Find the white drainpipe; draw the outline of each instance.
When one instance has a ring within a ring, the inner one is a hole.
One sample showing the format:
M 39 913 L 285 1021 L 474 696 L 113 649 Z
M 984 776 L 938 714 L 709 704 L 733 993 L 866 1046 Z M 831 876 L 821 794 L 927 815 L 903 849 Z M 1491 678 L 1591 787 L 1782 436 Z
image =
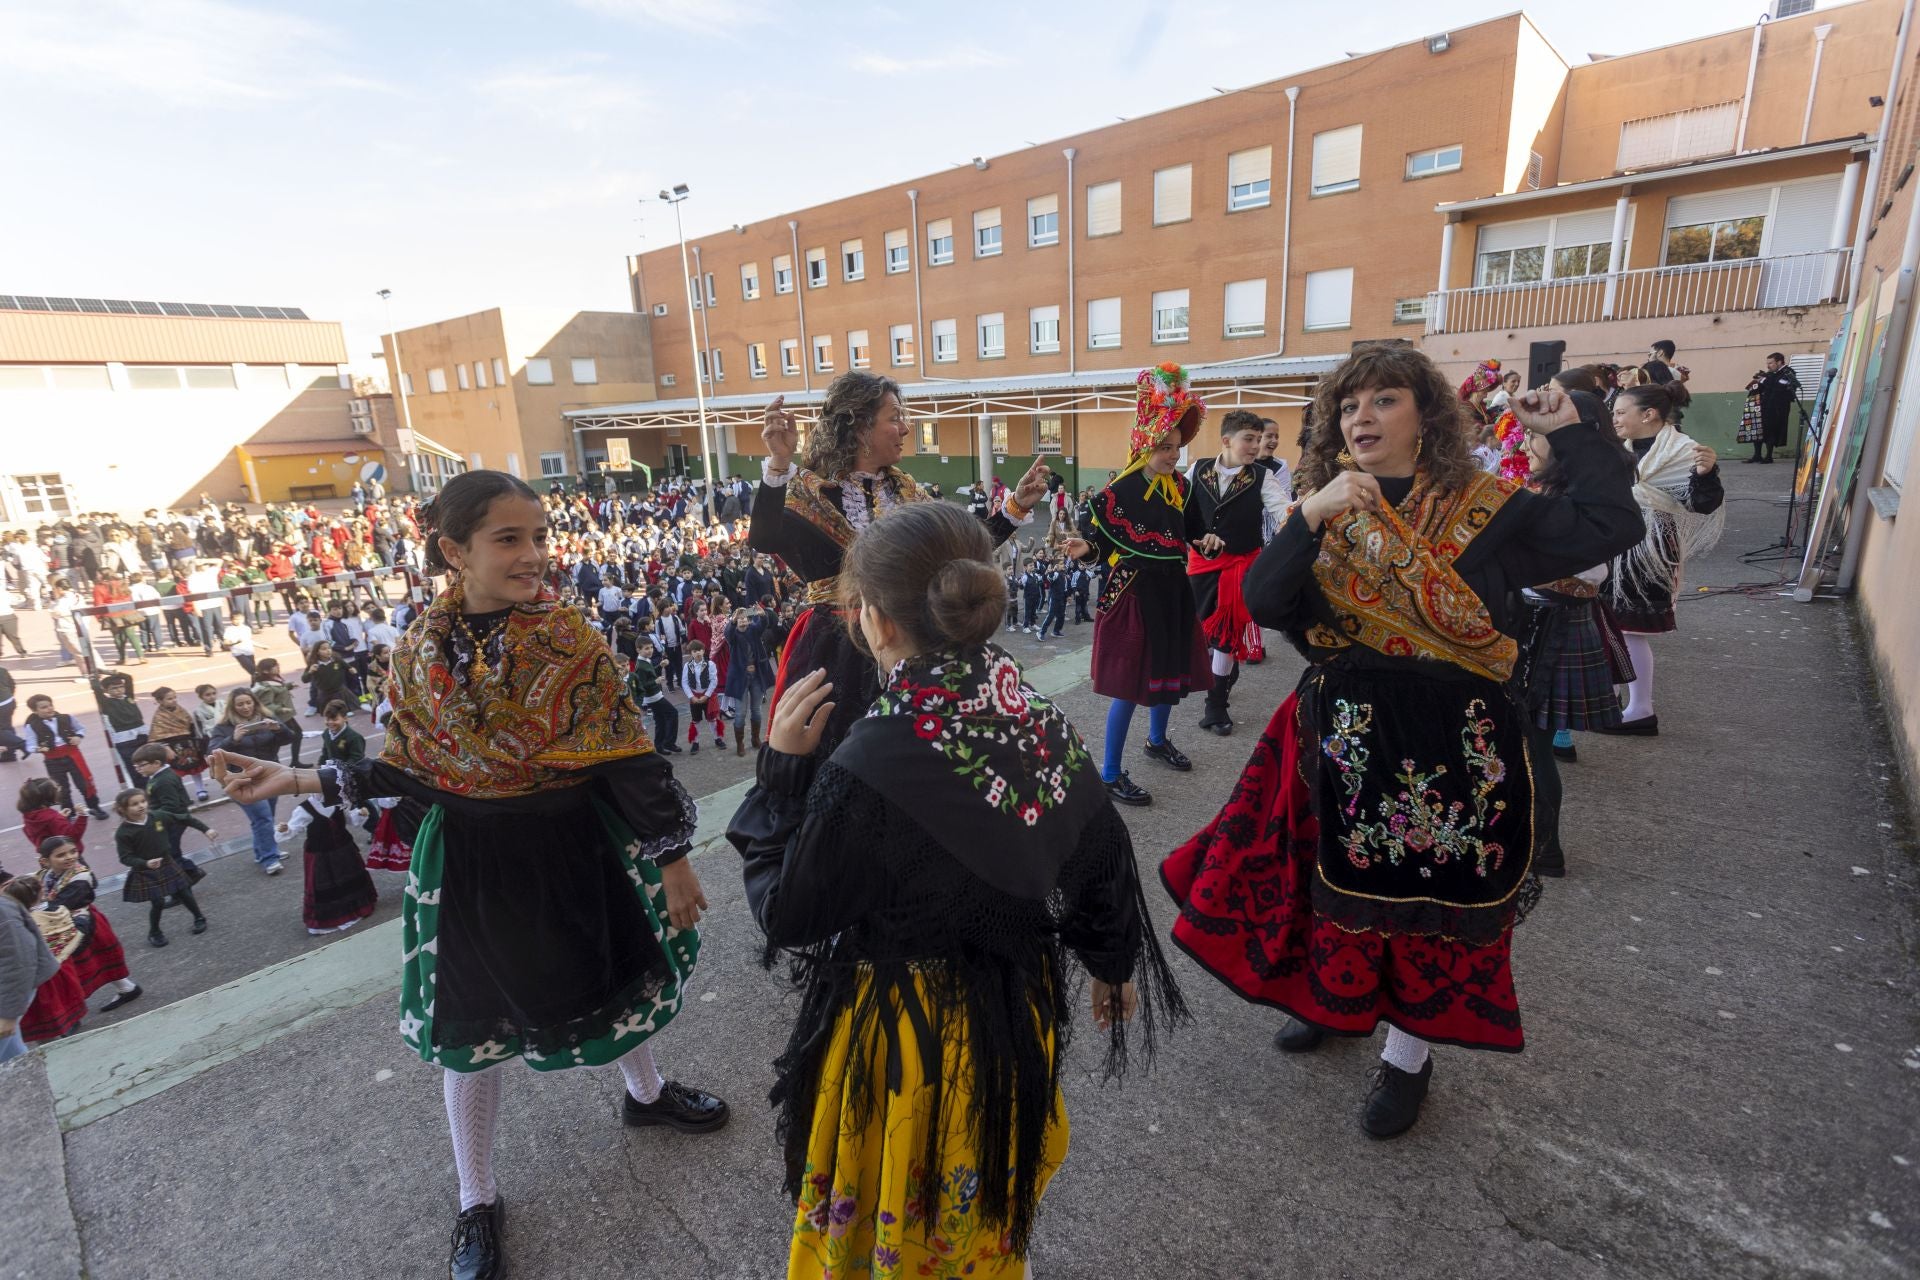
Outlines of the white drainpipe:
M 792 254 L 790 261 L 800 332 L 800 361 L 803 378 L 803 392 L 810 392 L 810 374 L 812 355 L 805 322 L 803 285 L 804 265 L 801 260 L 797 237 L 797 220 L 790 219 L 788 224 L 792 243 Z
M 1736 153 L 1744 152 L 1748 122 L 1763 30 L 1768 18 L 1764 14 L 1756 21 L 1752 37 L 1749 66 L 1742 99 L 1736 139 Z
M 1075 291 L 1075 250 L 1072 213 L 1075 201 L 1074 164 L 1077 149 L 1069 147 L 1062 150 L 1067 163 L 1066 196 L 1067 216 L 1066 235 L 1067 239 L 1068 335 L 1069 375 L 1077 372 L 1077 307 Z
M 925 328 L 922 298 L 922 288 L 918 248 L 920 229 L 917 203 L 918 189 L 909 189 L 906 193 L 910 202 L 910 247 L 914 284 L 916 320 L 916 351 L 918 372 L 921 381 L 926 382 L 926 348 L 931 339 Z
M 1800 138 L 1800 144 L 1805 145 L 1809 140 L 1810 130 L 1825 43 L 1832 29 L 1832 24 L 1821 24 L 1814 29 L 1816 45 L 1812 64 Z
M 1293 203 L 1295 132 L 1299 86 L 1290 86 L 1285 90 L 1289 103 L 1289 118 L 1286 154 L 1285 183 L 1286 195 L 1283 218 L 1280 280 L 1281 284 L 1278 323 L 1279 346 L 1274 352 L 1213 362 L 1200 368 L 1224 367 L 1243 363 L 1276 359 L 1284 356 L 1287 334 L 1290 267 L 1291 216 Z

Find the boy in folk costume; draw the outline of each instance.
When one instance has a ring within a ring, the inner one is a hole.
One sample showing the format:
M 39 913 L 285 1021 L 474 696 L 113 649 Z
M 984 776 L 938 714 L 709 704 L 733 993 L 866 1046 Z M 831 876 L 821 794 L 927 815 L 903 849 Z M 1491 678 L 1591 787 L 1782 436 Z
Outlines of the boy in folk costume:
M 1179 452 L 1194 438 L 1204 416 L 1204 405 L 1190 392 L 1186 369 L 1169 361 L 1139 374 L 1136 380 L 1136 416 L 1129 465 L 1092 500 L 1079 536 L 1062 540 L 1065 554 L 1085 563 L 1103 558 L 1111 568 L 1099 601 L 1093 644 L 1092 675 L 1095 692 L 1110 697 L 1102 778 L 1116 802 L 1147 806 L 1153 798 L 1120 767 L 1135 706 L 1150 707 L 1146 754 L 1176 770 L 1189 772 L 1192 763 L 1166 736 L 1171 709 L 1188 691 L 1209 689 L 1213 682 L 1185 569 L 1190 548 L 1212 557 L 1224 550 L 1224 540 L 1206 528 L 1199 506 L 1188 501 L 1190 486 L 1177 469 Z
M 30 749 L 42 755 L 48 775 L 60 788 L 62 808 L 73 809 L 73 791 L 78 790 L 83 797 L 89 816 L 102 821 L 108 816 L 101 807 L 92 775 L 79 746 L 84 730 L 70 715 L 56 711 L 50 696 L 40 694 L 28 699 L 29 714 L 23 725 L 23 735 Z
M 1239 663 L 1254 657 L 1259 632 L 1244 602 L 1242 582 L 1264 543 L 1263 529 L 1285 521 L 1290 498 L 1280 473 L 1257 465 L 1264 427 L 1260 418 L 1248 410 L 1233 410 L 1223 417 L 1219 456 L 1198 460 L 1189 471 L 1190 505 L 1196 507 L 1207 531 L 1219 537 L 1224 547 L 1214 556 L 1190 550 L 1187 566 L 1200 624 L 1207 637 L 1213 682 L 1199 726 L 1225 737 L 1233 731 L 1228 699 L 1239 674 Z
M 682 673 L 681 684 L 689 705 L 688 743 L 692 754 L 699 752 L 698 735 L 702 720 L 711 720 L 713 727 L 715 749 L 725 748 L 724 729 L 716 694 L 719 677 L 718 668 L 707 660 L 704 646 L 699 641 L 690 641 L 686 648 L 686 662 Z

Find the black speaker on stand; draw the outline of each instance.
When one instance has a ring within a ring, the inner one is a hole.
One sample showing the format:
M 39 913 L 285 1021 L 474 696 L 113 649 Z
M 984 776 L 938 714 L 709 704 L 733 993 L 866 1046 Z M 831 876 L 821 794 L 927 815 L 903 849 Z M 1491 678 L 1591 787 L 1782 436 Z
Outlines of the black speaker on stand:
M 1530 344 L 1525 389 L 1535 389 L 1543 386 L 1563 369 L 1566 344 L 1564 340 L 1537 341 Z

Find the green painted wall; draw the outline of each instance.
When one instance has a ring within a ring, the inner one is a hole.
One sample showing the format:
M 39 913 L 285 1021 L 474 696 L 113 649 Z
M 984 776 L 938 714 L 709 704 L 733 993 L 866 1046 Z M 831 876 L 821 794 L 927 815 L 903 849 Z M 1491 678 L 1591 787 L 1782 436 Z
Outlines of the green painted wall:
M 953 498 L 960 487 L 972 484 L 976 477 L 975 459 L 969 454 L 910 454 L 902 458 L 900 466 L 922 485 L 939 483 L 946 498 Z M 942 462 L 943 455 L 948 461 Z
M 1746 399 L 1744 391 L 1736 392 L 1696 392 L 1684 414 L 1682 428 L 1689 436 L 1702 443 L 1710 445 L 1723 457 L 1751 455 L 1751 445 L 1738 443 L 1736 438 Z M 1790 453 L 1798 422 L 1797 415 L 1789 419 L 1787 438 Z

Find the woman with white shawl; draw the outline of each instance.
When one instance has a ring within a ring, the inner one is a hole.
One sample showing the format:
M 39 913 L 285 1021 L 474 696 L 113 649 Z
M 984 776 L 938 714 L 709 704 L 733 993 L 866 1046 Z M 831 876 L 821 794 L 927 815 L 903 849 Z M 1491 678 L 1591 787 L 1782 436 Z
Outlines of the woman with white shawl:
M 1674 606 L 1688 560 L 1709 550 L 1718 541 L 1724 526 L 1724 495 L 1716 451 L 1679 431 L 1679 411 L 1690 397 L 1682 383 L 1633 385 L 1621 391 L 1612 408 L 1614 429 L 1637 456 L 1635 495 L 1642 506 L 1647 532 L 1642 542 L 1614 559 L 1603 596 L 1605 610 L 1622 634 L 1635 672 L 1620 725 L 1597 731 L 1628 736 L 1656 736 L 1659 728 L 1653 700 L 1654 660 L 1648 637 L 1676 630 Z

